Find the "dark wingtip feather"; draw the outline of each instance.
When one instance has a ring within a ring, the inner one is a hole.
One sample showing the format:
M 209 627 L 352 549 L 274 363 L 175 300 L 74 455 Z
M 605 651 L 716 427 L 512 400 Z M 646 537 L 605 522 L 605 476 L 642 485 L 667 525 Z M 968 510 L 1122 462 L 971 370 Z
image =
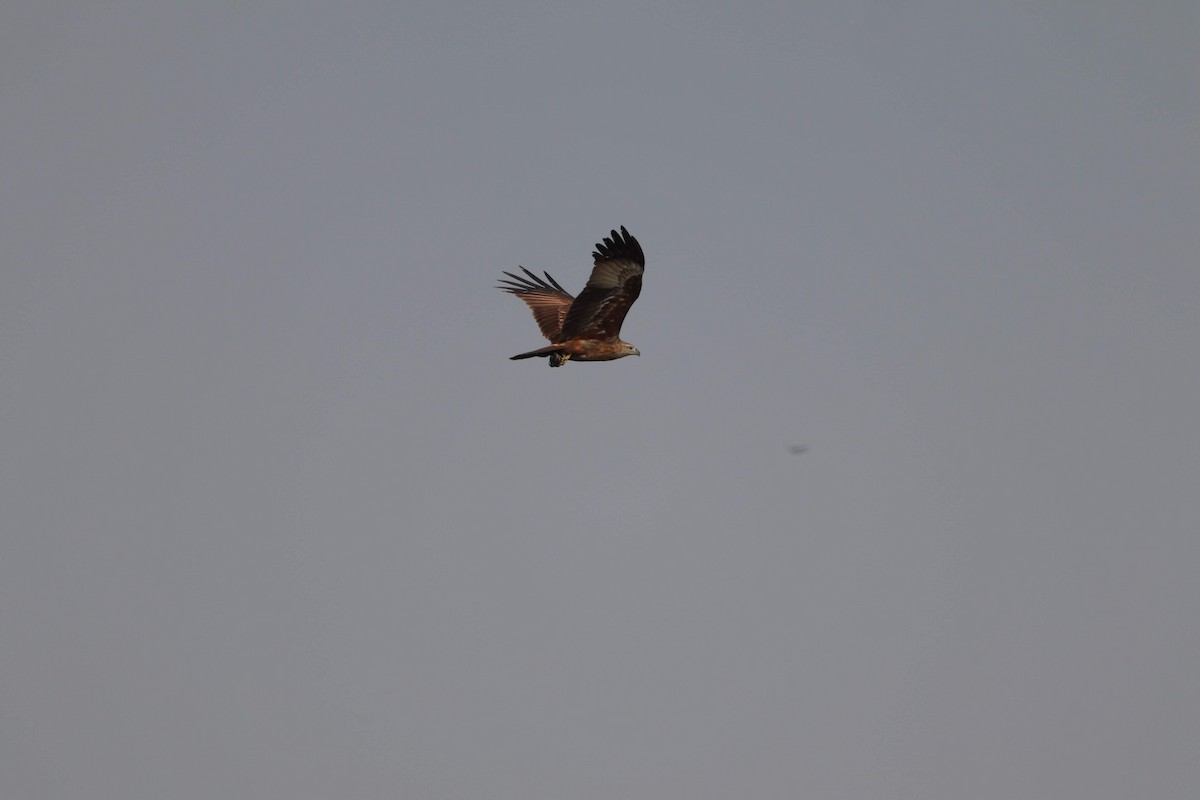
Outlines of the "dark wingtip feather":
M 610 237 L 606 237 L 602 243 L 597 243 L 593 255 L 594 261 L 611 260 L 627 258 L 644 267 L 644 254 L 638 240 L 627 232 L 625 227 L 621 226 L 619 235 L 615 229 L 610 232 Z
M 501 271 L 512 280 L 500 279 L 501 285 L 495 287 L 501 290 L 516 294 L 533 291 L 556 291 L 571 296 L 547 273 L 545 274 L 550 283 L 521 266 L 519 268 L 529 277 L 525 278 L 506 271 Z

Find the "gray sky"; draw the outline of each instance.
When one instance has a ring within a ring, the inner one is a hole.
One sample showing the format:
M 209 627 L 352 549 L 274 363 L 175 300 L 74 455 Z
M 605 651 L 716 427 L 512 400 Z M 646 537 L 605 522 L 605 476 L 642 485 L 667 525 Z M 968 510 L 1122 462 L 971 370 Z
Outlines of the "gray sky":
M 241 4 L 7 3 L 0 12 L 0 527 L 0 791 L 12 798 L 914 798 L 1191 798 L 1200 782 L 1200 75 L 1200 6 L 1186 2 L 604 4 L 439 2 Z M 593 243 L 623 223 L 647 252 L 645 288 L 622 330 L 643 357 L 556 369 L 507 357 L 543 344 L 525 307 L 493 288 L 502 269 L 548 269 L 572 292 L 584 285 Z

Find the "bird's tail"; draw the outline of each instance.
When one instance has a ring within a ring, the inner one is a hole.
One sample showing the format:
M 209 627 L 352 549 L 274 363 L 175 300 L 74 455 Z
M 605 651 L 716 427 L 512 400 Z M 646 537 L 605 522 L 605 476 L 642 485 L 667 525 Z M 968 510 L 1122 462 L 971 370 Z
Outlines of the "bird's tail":
M 564 362 L 562 345 L 552 344 L 541 348 L 510 357 L 510 360 L 518 360 L 536 357 L 550 357 L 550 362 L 551 366 L 559 366 Z

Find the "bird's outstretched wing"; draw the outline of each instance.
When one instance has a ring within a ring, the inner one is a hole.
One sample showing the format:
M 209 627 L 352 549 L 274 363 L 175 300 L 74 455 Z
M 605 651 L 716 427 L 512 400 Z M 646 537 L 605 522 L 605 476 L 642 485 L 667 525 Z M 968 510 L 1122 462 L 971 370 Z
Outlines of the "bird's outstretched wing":
M 561 338 L 617 339 L 624 319 L 630 307 L 640 294 L 644 269 L 644 254 L 638 241 L 622 226 L 619 233 L 613 229 L 610 237 L 597 244 L 593 254 L 594 266 L 587 284 L 571 305 L 562 324 Z
M 561 287 L 547 272 L 544 280 L 523 267 L 519 267 L 528 277 L 524 278 L 505 271 L 511 280 L 502 279 L 499 288 L 517 296 L 528 305 L 543 335 L 552 342 L 558 341 L 562 330 L 564 321 L 573 302 L 574 298 Z

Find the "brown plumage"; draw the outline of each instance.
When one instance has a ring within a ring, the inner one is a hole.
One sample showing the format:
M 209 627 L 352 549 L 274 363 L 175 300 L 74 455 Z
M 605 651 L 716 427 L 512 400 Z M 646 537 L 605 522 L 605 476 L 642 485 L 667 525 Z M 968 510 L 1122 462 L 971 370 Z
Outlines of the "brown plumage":
M 640 293 L 644 268 L 644 254 L 638 241 L 621 226 L 620 234 L 616 231 L 595 246 L 593 269 L 586 285 L 578 297 L 572 297 L 546 272 L 544 280 L 523 267 L 526 278 L 504 271 L 510 279 L 502 279 L 499 288 L 517 296 L 528 305 L 543 335 L 552 343 L 548 346 L 514 356 L 512 360 L 547 356 L 551 367 L 556 367 L 568 360 L 587 361 L 605 361 L 640 354 L 637 348 L 619 338 L 620 327 L 629 309 Z

